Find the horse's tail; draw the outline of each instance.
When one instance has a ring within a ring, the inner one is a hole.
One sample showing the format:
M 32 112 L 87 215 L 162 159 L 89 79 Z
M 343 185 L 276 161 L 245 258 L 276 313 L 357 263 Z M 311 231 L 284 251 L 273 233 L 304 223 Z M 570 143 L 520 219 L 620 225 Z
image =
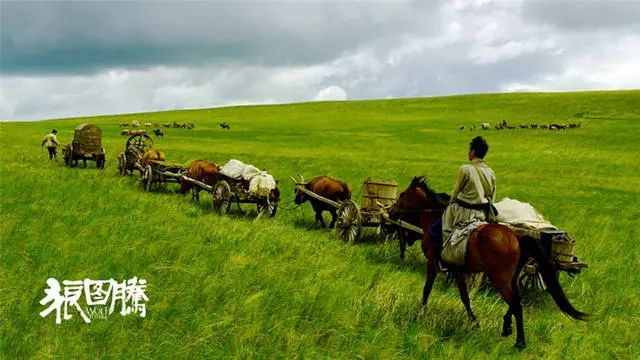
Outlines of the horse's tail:
M 558 280 L 556 270 L 552 261 L 545 252 L 537 240 L 528 236 L 519 237 L 519 241 L 521 248 L 525 249 L 525 255 L 529 254 L 534 257 L 539 266 L 539 270 L 547 287 L 547 290 L 551 295 L 560 309 L 562 311 L 576 320 L 587 320 L 589 316 L 588 314 L 581 312 L 574 308 L 567 298 Z

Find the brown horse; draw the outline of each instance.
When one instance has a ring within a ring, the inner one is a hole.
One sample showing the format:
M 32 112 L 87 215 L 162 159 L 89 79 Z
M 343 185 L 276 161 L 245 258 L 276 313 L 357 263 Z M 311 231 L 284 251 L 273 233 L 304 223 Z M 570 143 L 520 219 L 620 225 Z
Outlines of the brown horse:
M 509 336 L 512 332 L 512 315 L 516 320 L 517 336 L 515 346 L 523 349 L 526 345 L 523 324 L 523 315 L 517 277 L 530 255 L 540 264 L 540 271 L 550 293 L 561 311 L 578 320 L 586 320 L 588 315 L 575 309 L 566 297 L 561 287 L 553 264 L 536 239 L 525 236 L 520 238 L 507 226 L 496 224 L 487 224 L 479 227 L 469 235 L 466 264 L 461 267 L 448 266 L 455 278 L 461 299 L 472 322 L 476 323 L 476 318 L 471 309 L 466 285 L 463 274 L 484 272 L 509 307 L 503 318 L 502 336 Z M 441 261 L 440 256 L 441 244 L 429 234 L 429 228 L 443 213 L 447 205 L 439 199 L 436 193 L 428 187 L 423 177 L 415 177 L 407 189 L 401 193 L 398 200 L 391 208 L 389 213 L 392 218 L 398 218 L 402 213 L 415 212 L 420 213 L 423 232 L 422 249 L 427 261 L 427 277 L 423 291 L 423 306 L 427 303 L 437 272 L 436 262 Z
M 190 178 L 201 182 L 210 186 L 214 186 L 218 181 L 218 175 L 220 170 L 220 166 L 214 163 L 202 160 L 195 160 L 190 165 L 185 175 Z M 184 194 L 191 189 L 193 189 L 192 199 L 199 202 L 199 193 L 201 189 L 200 187 L 195 185 L 188 181 L 182 180 L 181 183 L 180 193 Z
M 317 176 L 304 185 L 306 189 L 318 195 L 330 200 L 338 202 L 351 199 L 351 191 L 349 187 L 345 182 L 326 176 Z M 336 208 L 309 196 L 303 192 L 296 189 L 295 192 L 295 204 L 301 204 L 308 200 L 314 209 L 316 222 L 320 222 L 323 228 L 327 227 L 322 217 L 322 211 L 329 211 L 332 216 L 332 220 L 328 228 L 333 228 L 337 219 Z

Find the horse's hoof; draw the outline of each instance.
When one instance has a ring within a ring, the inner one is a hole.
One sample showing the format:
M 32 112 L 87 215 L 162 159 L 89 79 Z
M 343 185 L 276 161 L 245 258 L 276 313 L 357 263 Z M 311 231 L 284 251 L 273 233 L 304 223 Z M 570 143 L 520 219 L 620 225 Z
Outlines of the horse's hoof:
M 507 329 L 503 329 L 501 336 L 503 337 L 507 337 L 511 335 L 513 332 L 511 328 L 505 328 Z
M 522 350 L 522 349 L 526 348 L 526 344 L 525 341 L 518 341 L 514 344 L 514 348 L 518 350 Z

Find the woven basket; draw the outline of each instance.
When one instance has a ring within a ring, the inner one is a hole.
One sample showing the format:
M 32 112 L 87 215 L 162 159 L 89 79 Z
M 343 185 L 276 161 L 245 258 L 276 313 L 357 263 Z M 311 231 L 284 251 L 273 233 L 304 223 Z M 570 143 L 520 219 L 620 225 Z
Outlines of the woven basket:
M 562 263 L 573 262 L 575 255 L 575 241 L 573 240 L 565 233 L 565 234 L 554 236 L 551 241 L 551 254 L 554 261 Z
M 397 184 L 394 180 L 388 181 L 375 181 L 369 178 L 363 182 L 363 184 L 360 207 L 365 211 L 372 211 L 380 209 L 379 203 L 385 206 L 393 205 L 397 197 Z

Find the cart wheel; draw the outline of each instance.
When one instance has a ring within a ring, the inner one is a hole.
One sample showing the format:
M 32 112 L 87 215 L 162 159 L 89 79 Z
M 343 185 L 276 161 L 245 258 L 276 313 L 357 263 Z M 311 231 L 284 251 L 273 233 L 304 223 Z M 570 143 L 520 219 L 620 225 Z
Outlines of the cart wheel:
M 217 182 L 213 189 L 213 207 L 216 212 L 221 215 L 225 214 L 229 211 L 231 203 L 231 189 L 228 183 L 224 180 L 219 180 L 221 181 Z
M 336 229 L 339 237 L 345 241 L 353 243 L 358 239 L 360 233 L 361 221 L 361 214 L 355 202 L 351 200 L 347 200 L 341 204 L 337 211 L 337 216 Z
M 127 141 L 125 148 L 128 150 L 136 150 L 140 151 L 144 153 L 149 150 L 153 147 L 153 141 L 151 137 L 146 134 L 137 134 L 130 137 Z
M 66 151 L 65 164 L 70 167 L 73 167 L 73 147 L 71 143 L 67 148 L 66 146 Z
M 118 165 L 119 172 L 121 176 L 125 176 L 126 174 L 127 169 L 126 168 L 126 156 L 124 153 L 120 153 L 118 156 L 118 160 L 119 166 Z
M 534 259 L 529 259 L 523 268 L 518 276 L 518 284 L 521 291 L 544 290 L 546 286 L 538 269 L 538 265 Z
M 151 187 L 153 180 L 153 175 L 152 170 L 150 165 L 148 165 L 143 169 L 143 174 L 141 179 L 141 183 L 144 191 L 149 192 L 151 191 Z
M 257 204 L 257 210 L 259 214 L 263 214 L 270 217 L 276 216 L 275 215 L 277 211 L 277 203 L 259 202 Z

